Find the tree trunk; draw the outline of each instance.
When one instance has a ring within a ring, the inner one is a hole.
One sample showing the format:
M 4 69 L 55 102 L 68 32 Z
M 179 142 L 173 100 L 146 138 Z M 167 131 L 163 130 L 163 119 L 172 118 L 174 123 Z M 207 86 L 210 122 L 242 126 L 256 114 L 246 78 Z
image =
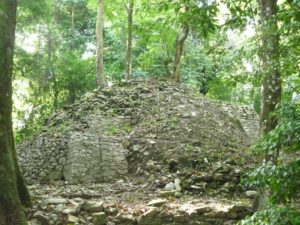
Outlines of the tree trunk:
M 182 30 L 178 35 L 176 41 L 176 51 L 174 61 L 174 66 L 173 75 L 174 79 L 176 82 L 180 82 L 180 68 L 181 58 L 183 51 L 184 44 L 186 39 L 187 39 L 189 32 L 189 28 L 186 24 L 186 26 L 184 26 Z
M 104 25 L 104 0 L 98 0 L 97 14 L 96 23 L 96 74 L 97 86 L 99 87 L 104 85 L 104 80 L 105 82 L 104 75 L 104 67 L 103 63 L 104 47 L 104 39 L 103 35 Z
M 279 68 L 280 64 L 279 57 L 279 35 L 277 21 L 276 17 L 277 13 L 277 0 L 260 0 L 262 29 L 262 45 L 261 50 L 262 70 L 263 74 L 262 87 L 262 95 L 261 118 L 261 129 L 260 131 L 261 135 L 265 135 L 276 127 L 277 123 L 277 118 L 273 117 L 270 117 L 270 115 L 274 110 L 281 100 L 281 80 Z M 265 153 L 265 161 L 273 161 L 276 165 L 278 152 L 272 153 Z
M 164 56 L 163 62 L 166 74 L 166 75 L 168 78 L 172 77 L 172 73 L 170 69 L 170 65 L 172 62 L 173 61 L 170 53 L 170 49 L 168 47 L 167 38 L 165 33 L 163 32 L 162 31 L 161 35 L 163 43 L 163 49 L 165 53 L 165 58 Z
M 14 139 L 12 136 L 12 145 L 13 149 L 12 150 L 13 158 L 15 165 L 16 176 L 17 182 L 17 189 L 19 198 L 23 207 L 27 208 L 31 208 L 32 206 L 31 198 L 23 177 L 21 173 L 17 157 L 15 145 Z
M 126 9 L 127 9 L 128 17 L 128 31 L 127 46 L 125 68 L 125 79 L 127 80 L 131 78 L 132 74 L 132 44 L 133 34 L 132 36 L 133 30 L 133 16 L 134 4 L 134 0 L 130 0 L 129 5 Z
M 53 92 L 54 90 L 53 97 L 53 111 L 56 112 L 58 108 L 58 97 L 59 93 L 58 84 L 55 73 L 53 72 L 55 71 L 52 71 L 53 81 Z
M 281 81 L 279 69 L 279 36 L 277 22 L 276 18 L 277 10 L 277 0 L 259 0 L 260 5 L 261 21 L 261 37 L 262 41 L 261 52 L 261 57 L 262 65 L 261 69 L 263 77 L 262 84 L 262 97 L 260 121 L 260 135 L 262 136 L 266 134 L 275 128 L 277 124 L 277 118 L 271 115 L 277 105 L 281 100 Z M 269 195 L 266 190 L 262 189 L 260 193 L 259 197 L 257 201 L 258 209 L 265 209 L 268 203 Z M 279 149 L 274 152 L 265 152 L 265 163 L 272 162 L 275 164 L 277 164 Z
M 57 80 L 56 75 L 54 69 L 54 61 L 52 56 L 53 48 L 53 41 L 51 35 L 51 25 L 48 26 L 47 44 L 48 50 L 47 48 L 48 61 L 47 70 L 46 74 L 48 75 L 48 79 L 53 82 L 53 110 L 54 112 L 57 111 L 58 107 L 58 95 L 59 93 Z
M 73 37 L 74 37 L 75 31 L 75 4 L 73 1 L 71 8 L 71 29 Z
M 14 156 L 14 147 L 12 127 L 12 75 L 13 55 L 15 34 L 16 16 L 16 10 L 17 0 L 0 0 L 0 8 L 2 12 L 0 15 L 0 78 L 1 82 L 0 83 L 0 183 L 0 225 L 23 225 L 27 224 L 22 206 L 19 197 L 17 185 L 17 171 L 16 173 L 17 165 Z
M 165 68 L 166 75 L 169 79 L 172 75 L 172 73 L 170 69 L 169 64 L 172 63 L 172 60 L 170 60 L 166 58 L 163 60 L 164 69 Z
M 75 37 L 76 39 L 75 24 L 75 4 L 76 3 L 72 2 L 71 9 L 71 32 L 72 40 L 70 44 L 70 49 L 74 51 L 75 49 L 76 51 L 76 44 Z

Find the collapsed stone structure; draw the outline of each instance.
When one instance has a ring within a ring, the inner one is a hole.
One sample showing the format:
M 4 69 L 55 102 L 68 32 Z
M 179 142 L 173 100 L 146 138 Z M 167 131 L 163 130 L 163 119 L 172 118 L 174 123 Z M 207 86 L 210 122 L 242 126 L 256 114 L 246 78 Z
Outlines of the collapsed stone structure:
M 108 133 L 111 126 L 119 125 L 123 118 L 114 117 L 114 118 L 97 115 L 87 115 L 86 119 L 88 126 L 84 123 L 69 131 L 64 131 L 64 122 L 57 118 L 57 126 L 52 132 L 51 127 L 30 141 L 24 143 L 18 146 L 20 163 L 23 172 L 29 183 L 33 183 L 37 181 L 46 181 L 65 180 L 71 183 L 91 183 L 107 181 L 113 178 L 127 173 L 128 167 L 125 155 L 126 150 L 122 147 L 122 140 L 118 137 Z
M 214 103 L 212 104 L 219 104 L 221 108 L 225 112 L 230 116 L 237 119 L 241 125 L 248 137 L 252 137 L 254 141 L 259 135 L 259 121 L 258 114 L 254 111 L 252 106 L 246 105 L 231 104 L 221 101 L 214 101 L 210 101 Z
M 21 144 L 17 147 L 21 168 L 25 177 L 29 183 L 59 180 L 65 180 L 71 183 L 94 183 L 112 180 L 130 172 L 140 172 L 152 165 L 159 168 L 169 164 L 171 160 L 180 163 L 188 163 L 194 160 L 198 167 L 203 160 L 210 161 L 222 150 L 225 161 L 234 152 L 239 152 L 248 147 L 258 134 L 258 116 L 250 106 L 242 106 L 207 100 L 200 96 L 195 96 L 192 91 L 177 84 L 151 80 L 135 80 L 117 84 L 88 94 L 73 105 L 57 113 L 47 120 L 44 131 L 32 139 Z

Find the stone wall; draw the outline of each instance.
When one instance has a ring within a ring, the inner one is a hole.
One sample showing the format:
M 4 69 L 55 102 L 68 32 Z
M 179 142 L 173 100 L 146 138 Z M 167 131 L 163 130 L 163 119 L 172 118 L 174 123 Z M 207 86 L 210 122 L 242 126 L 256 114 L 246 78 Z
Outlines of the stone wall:
M 127 162 L 125 158 L 126 151 L 122 145 L 122 140 L 115 135 L 111 135 L 110 129 L 117 127 L 122 120 L 118 118 L 109 118 L 102 116 L 89 115 L 85 120 L 89 122 L 84 130 L 77 129 L 65 132 L 61 131 L 48 131 L 39 135 L 32 140 L 25 142 L 18 146 L 18 150 L 21 168 L 25 177 L 29 183 L 37 182 L 47 182 L 57 180 L 65 180 L 71 183 L 90 183 L 108 181 L 122 175 L 127 173 Z
M 66 180 L 72 183 L 81 183 L 86 182 L 90 183 L 97 182 L 108 181 L 123 174 L 127 174 L 127 163 L 125 157 L 126 151 L 122 145 L 122 139 L 117 136 L 112 134 L 113 130 L 120 126 L 124 122 L 122 118 L 108 118 L 103 116 L 91 115 L 87 119 L 89 127 L 82 132 L 77 131 L 72 133 L 68 147 L 68 152 L 64 172 L 64 176 Z
M 50 135 L 47 133 L 42 133 L 33 139 L 29 141 L 23 142 L 22 144 L 17 146 L 17 151 L 19 158 L 20 166 L 23 172 L 24 176 L 30 184 L 35 181 L 41 181 L 58 180 L 63 179 L 63 171 L 66 159 L 66 154 L 68 147 L 69 135 L 65 134 L 54 134 Z
M 221 101 L 214 101 L 214 103 L 220 105 L 220 107 L 226 112 L 233 118 L 237 119 L 240 123 L 243 129 L 247 135 L 255 140 L 259 135 L 259 118 L 258 114 L 254 111 L 253 107 L 248 105 L 241 105 L 223 102 Z
M 257 117 L 255 113 L 254 116 L 254 117 L 247 118 L 247 116 L 252 116 L 251 115 L 251 111 L 247 111 L 245 110 L 246 113 L 249 112 L 250 112 L 250 115 L 248 114 L 243 114 L 246 116 L 242 116 L 239 120 L 244 130 L 248 136 L 249 137 L 253 138 L 253 140 L 256 140 L 259 136 L 259 129 L 260 123 L 259 125 L 259 120 L 258 115 Z

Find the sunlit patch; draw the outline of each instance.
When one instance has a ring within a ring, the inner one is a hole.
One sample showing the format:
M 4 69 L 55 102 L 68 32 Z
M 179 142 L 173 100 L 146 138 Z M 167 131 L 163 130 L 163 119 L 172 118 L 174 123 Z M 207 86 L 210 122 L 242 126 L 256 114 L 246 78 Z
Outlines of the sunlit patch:
M 13 120 L 14 128 L 17 129 L 21 129 L 25 124 L 24 120 L 28 119 L 29 115 L 32 110 L 33 106 L 32 105 L 25 102 L 26 100 L 29 96 L 29 90 L 30 86 L 28 81 L 23 79 L 13 80 L 13 102 L 14 106 L 13 115 Z M 24 116 L 22 120 L 18 117 L 18 112 L 20 112 L 20 111 L 24 112 Z
M 37 48 L 37 42 L 39 38 L 39 34 L 37 33 L 25 33 L 19 34 L 17 32 L 16 37 L 16 45 L 23 49 L 24 50 L 28 53 L 32 54 L 36 52 Z

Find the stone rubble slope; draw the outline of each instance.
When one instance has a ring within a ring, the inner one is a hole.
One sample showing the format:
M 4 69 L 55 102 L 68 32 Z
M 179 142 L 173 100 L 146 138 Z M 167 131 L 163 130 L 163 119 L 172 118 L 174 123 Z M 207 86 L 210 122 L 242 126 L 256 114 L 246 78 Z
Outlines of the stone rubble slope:
M 127 82 L 121 82 L 113 86 L 98 90 L 88 94 L 78 102 L 53 115 L 47 122 L 44 131 L 36 137 L 18 146 L 18 152 L 23 172 L 29 183 L 38 181 L 65 180 L 71 183 L 88 183 L 108 181 L 117 177 L 121 177 L 129 171 L 142 173 L 148 167 L 155 167 L 158 171 L 168 163 L 174 171 L 178 165 L 201 168 L 210 171 L 211 167 L 217 161 L 223 162 L 227 160 L 240 164 L 248 161 L 247 154 L 241 157 L 258 131 L 257 116 L 249 106 L 238 106 L 211 101 L 200 97 L 195 97 L 189 89 L 174 83 L 154 80 L 134 80 Z
M 194 225 L 198 224 L 207 225 L 226 225 L 235 224 L 242 218 L 251 213 L 251 200 L 245 198 L 233 199 L 222 198 L 218 197 L 200 196 L 192 194 L 186 194 L 180 197 L 161 197 L 158 191 L 151 190 L 149 183 L 139 184 L 133 179 L 128 178 L 125 180 L 120 180 L 115 182 L 102 184 L 91 184 L 86 186 L 78 185 L 65 185 L 61 184 L 49 185 L 42 185 L 38 184 L 29 186 L 31 194 L 34 200 L 34 207 L 30 215 L 30 225 L 67 225 L 71 224 L 76 225 Z
M 122 224 L 156 225 L 213 224 L 233 224 L 251 212 L 252 204 L 257 192 L 245 189 L 239 184 L 242 174 L 254 165 L 254 160 L 248 149 L 258 135 L 258 117 L 251 107 L 231 104 L 206 99 L 183 86 L 169 81 L 149 80 L 133 80 L 121 82 L 87 94 L 78 102 L 59 111 L 46 121 L 45 128 L 42 133 L 18 146 L 18 152 L 21 167 L 35 200 L 35 207 L 31 215 L 32 225 L 47 224 Z M 84 205 L 96 205 L 97 210 L 88 211 Z

